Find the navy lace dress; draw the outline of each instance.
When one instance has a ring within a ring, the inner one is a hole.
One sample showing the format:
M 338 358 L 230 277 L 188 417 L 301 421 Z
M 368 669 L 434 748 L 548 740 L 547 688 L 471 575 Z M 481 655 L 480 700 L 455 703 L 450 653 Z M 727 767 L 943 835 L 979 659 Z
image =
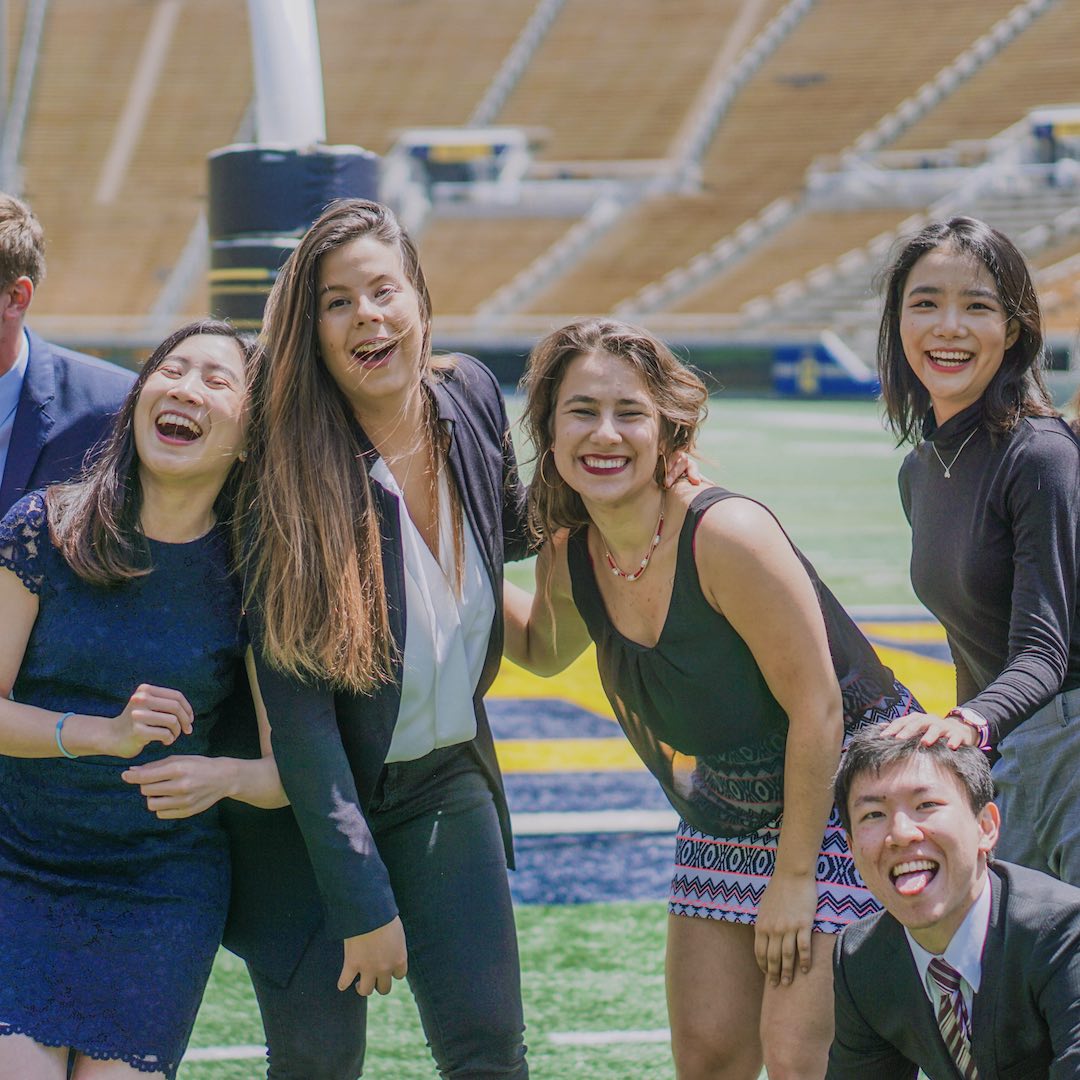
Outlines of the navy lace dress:
M 57 711 L 116 716 L 140 682 L 175 688 L 185 693 L 195 712 L 194 732 L 167 748 L 152 742 L 131 762 L 112 757 L 21 759 L 0 755 L 0 1035 L 22 1033 L 45 1045 L 73 1047 L 91 1057 L 123 1060 L 138 1070 L 174 1076 L 188 1039 L 223 929 L 230 885 L 227 849 L 215 809 L 189 819 L 161 820 L 148 811 L 139 790 L 120 779 L 124 767 L 174 754 L 205 754 L 216 710 L 232 687 L 242 651 L 239 592 L 228 571 L 226 538 L 219 529 L 185 545 L 151 542 L 152 573 L 110 589 L 92 586 L 76 576 L 49 539 L 43 493 L 35 492 L 15 504 L 0 524 L 0 565 L 14 571 L 39 601 L 39 612 L 12 695 L 17 701 Z

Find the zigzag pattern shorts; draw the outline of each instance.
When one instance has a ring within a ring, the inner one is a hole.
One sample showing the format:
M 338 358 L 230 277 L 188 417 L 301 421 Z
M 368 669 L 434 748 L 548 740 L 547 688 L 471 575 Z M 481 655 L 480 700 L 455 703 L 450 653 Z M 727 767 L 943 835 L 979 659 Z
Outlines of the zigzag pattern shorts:
M 733 837 L 718 837 L 700 831 L 680 820 L 676 840 L 675 865 L 669 900 L 669 913 L 751 925 L 756 921 L 759 904 L 774 870 L 782 814 L 766 826 L 752 833 Z M 817 908 L 813 931 L 836 934 L 849 923 L 880 910 L 880 906 L 863 884 L 850 853 L 836 807 L 832 808 L 817 861 Z M 921 709 L 910 693 L 898 682 L 893 695 L 878 701 L 845 725 L 845 745 L 855 731 L 868 726 L 883 723 Z

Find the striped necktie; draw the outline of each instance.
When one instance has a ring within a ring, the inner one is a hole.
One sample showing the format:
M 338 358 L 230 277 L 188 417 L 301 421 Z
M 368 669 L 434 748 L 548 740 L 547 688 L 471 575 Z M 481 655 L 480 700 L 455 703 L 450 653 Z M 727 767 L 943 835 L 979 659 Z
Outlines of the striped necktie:
M 978 1080 L 978 1075 L 971 1052 L 971 1023 L 961 991 L 961 977 L 958 971 L 939 957 L 934 957 L 929 964 L 929 973 L 940 991 L 937 1010 L 937 1021 L 946 1046 L 964 1080 Z

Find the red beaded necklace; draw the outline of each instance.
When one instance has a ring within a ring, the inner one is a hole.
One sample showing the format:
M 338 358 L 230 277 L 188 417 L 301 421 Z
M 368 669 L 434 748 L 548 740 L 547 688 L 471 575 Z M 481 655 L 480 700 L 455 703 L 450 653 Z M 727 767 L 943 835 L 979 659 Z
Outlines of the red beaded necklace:
M 628 582 L 634 582 L 642 576 L 650 564 L 651 558 L 661 540 L 664 521 L 664 502 L 662 499 L 658 520 L 653 537 L 647 551 L 636 569 L 630 573 L 623 571 L 615 561 L 601 532 L 600 537 L 605 546 L 604 554 L 607 564 L 615 576 L 623 578 Z

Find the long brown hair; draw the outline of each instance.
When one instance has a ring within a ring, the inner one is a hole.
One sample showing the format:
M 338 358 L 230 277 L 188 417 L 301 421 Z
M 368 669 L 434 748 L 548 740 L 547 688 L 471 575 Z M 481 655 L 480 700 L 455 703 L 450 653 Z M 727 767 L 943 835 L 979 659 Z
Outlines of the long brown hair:
M 263 329 L 267 353 L 264 375 L 253 401 L 251 467 L 243 496 L 247 594 L 260 607 L 264 628 L 263 650 L 271 663 L 294 677 L 316 676 L 357 692 L 368 692 L 393 677 L 394 652 L 383 573 L 379 518 L 364 456 L 372 450 L 347 400 L 322 361 L 318 338 L 317 281 L 322 257 L 359 237 L 370 237 L 399 251 L 406 277 L 417 294 L 423 330 L 421 364 L 423 380 L 429 381 L 450 363 L 433 358 L 431 350 L 431 302 L 416 247 L 388 208 L 365 199 L 344 199 L 330 204 L 306 233 L 281 270 L 268 301 Z M 428 445 L 434 514 L 438 512 L 437 481 L 444 454 L 431 387 L 422 384 L 426 428 L 420 435 Z M 460 536 L 459 509 L 455 501 L 455 539 Z
M 960 216 L 930 224 L 904 242 L 883 275 L 885 302 L 878 338 L 878 370 L 887 419 L 899 443 L 919 441 L 922 421 L 930 406 L 930 396 L 907 362 L 899 332 L 904 290 L 912 267 L 922 256 L 939 247 L 968 255 L 984 265 L 993 279 L 1007 319 L 1018 326 L 1018 339 L 1005 351 L 1003 360 L 983 394 L 984 422 L 993 434 L 1007 434 L 1025 416 L 1057 416 L 1041 374 L 1046 363 L 1039 303 L 1031 275 L 1022 254 L 1007 236 L 978 219 Z
M 563 479 L 554 465 L 552 450 L 555 412 L 559 390 L 569 364 L 580 355 L 603 352 L 628 362 L 643 379 L 660 418 L 660 454 L 654 479 L 662 485 L 666 469 L 664 456 L 678 450 L 692 451 L 707 408 L 707 390 L 702 380 L 661 341 L 644 328 L 611 319 L 580 319 L 551 332 L 533 348 L 520 384 L 527 397 L 521 421 L 535 453 L 535 473 L 529 489 L 530 526 L 534 540 L 541 541 L 557 528 L 585 526 L 591 520 L 579 495 Z
M 140 524 L 142 496 L 134 431 L 134 413 L 145 382 L 183 341 L 202 334 L 231 338 L 241 351 L 249 387 L 256 378 L 260 352 L 253 341 L 227 322 L 207 319 L 189 323 L 173 332 L 155 349 L 140 371 L 114 421 L 110 436 L 83 474 L 73 482 L 49 486 L 46 494 L 51 536 L 75 574 L 96 585 L 110 585 L 148 574 L 152 569 L 148 544 Z M 213 506 L 218 521 L 228 523 L 232 517 L 241 467 L 235 461 Z

